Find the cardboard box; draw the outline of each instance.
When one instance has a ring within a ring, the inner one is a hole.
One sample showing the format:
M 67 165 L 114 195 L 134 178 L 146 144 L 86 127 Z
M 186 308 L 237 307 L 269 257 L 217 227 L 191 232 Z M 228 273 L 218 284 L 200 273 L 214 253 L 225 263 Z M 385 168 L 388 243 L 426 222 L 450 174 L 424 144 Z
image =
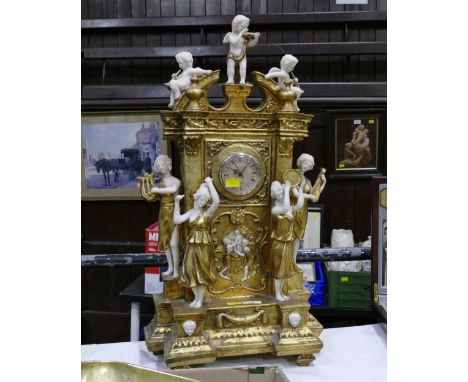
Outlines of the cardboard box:
M 163 281 L 161 277 L 161 272 L 160 267 L 145 267 L 145 279 L 144 292 L 147 294 L 158 294 L 163 293 L 163 285 L 164 287 Z

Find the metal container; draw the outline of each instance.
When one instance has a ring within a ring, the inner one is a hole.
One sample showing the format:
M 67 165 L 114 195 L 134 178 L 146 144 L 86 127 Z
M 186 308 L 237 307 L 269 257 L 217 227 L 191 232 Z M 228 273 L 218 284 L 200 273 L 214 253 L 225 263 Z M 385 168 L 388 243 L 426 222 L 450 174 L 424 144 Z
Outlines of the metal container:
M 106 361 L 90 361 L 81 363 L 81 382 L 199 382 L 199 381 L 192 379 L 174 375 L 146 368 L 122 362 Z

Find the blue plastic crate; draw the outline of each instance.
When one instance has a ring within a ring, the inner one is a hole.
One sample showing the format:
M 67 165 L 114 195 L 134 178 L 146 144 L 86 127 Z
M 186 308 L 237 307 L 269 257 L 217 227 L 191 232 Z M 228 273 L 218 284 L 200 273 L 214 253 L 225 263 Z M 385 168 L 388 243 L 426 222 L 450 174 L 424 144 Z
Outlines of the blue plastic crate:
M 324 305 L 325 295 L 325 279 L 324 274 L 322 268 L 322 262 L 316 262 L 314 263 L 316 274 L 316 281 L 313 283 L 309 283 L 305 285 L 307 289 L 311 292 L 311 294 L 308 301 L 311 305 L 316 306 L 320 306 Z

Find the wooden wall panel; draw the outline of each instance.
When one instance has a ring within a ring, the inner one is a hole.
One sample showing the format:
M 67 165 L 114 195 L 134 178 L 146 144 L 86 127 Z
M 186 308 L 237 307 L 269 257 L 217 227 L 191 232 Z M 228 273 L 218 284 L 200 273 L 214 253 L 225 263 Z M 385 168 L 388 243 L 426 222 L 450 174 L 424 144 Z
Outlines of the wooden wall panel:
M 317 82 L 329 82 L 329 56 L 317 56 L 313 58 L 313 71 L 314 75 L 312 81 Z M 323 27 L 319 27 L 314 32 L 314 42 L 318 43 L 329 42 L 329 30 Z M 318 1 L 314 3 L 314 12 L 329 12 L 330 8 L 329 3 L 325 1 L 321 2 Z
M 251 11 L 252 14 L 266 14 L 267 12 L 267 0 L 252 0 Z
M 132 74 L 132 70 L 128 70 L 131 68 L 131 60 L 118 60 L 118 78 L 117 80 L 119 84 L 131 83 Z M 128 0 L 117 0 L 117 18 L 130 18 L 132 13 L 131 4 Z M 131 42 L 132 38 L 128 33 L 119 32 L 117 37 L 118 41 L 118 47 L 126 47 L 131 46 Z
M 313 81 L 314 73 L 314 57 L 301 57 L 298 64 L 296 65 L 295 72 L 300 81 L 309 82 Z M 309 28 L 301 28 L 301 32 L 298 36 L 298 43 L 310 43 L 314 41 L 314 31 Z M 313 12 L 313 1 L 303 0 L 299 0 L 298 5 L 298 12 Z
M 221 14 L 224 15 L 235 15 L 236 13 L 236 2 L 231 0 L 221 0 Z
M 386 6 L 385 2 L 371 0 L 367 6 L 348 6 L 336 5 L 335 1 L 282 0 L 150 0 L 91 0 L 82 2 L 82 16 L 89 19 L 102 18 L 165 17 L 198 16 L 209 15 L 260 14 L 264 13 L 277 14 L 292 12 L 366 11 L 384 10 Z M 344 56 L 335 56 L 297 57 L 301 60 L 296 71 L 301 73 L 301 80 L 307 82 L 338 81 L 347 80 L 351 81 L 386 80 L 386 56 L 371 56 L 350 56 L 348 66 Z M 82 47 L 173 46 L 219 44 L 222 36 L 227 31 L 210 28 L 193 29 L 189 31 L 157 31 L 149 30 L 131 33 L 122 31 L 114 34 L 110 32 L 88 32 L 82 36 Z M 385 29 L 370 24 L 365 27 L 348 24 L 348 34 L 344 34 L 345 25 L 302 25 L 298 27 L 271 28 L 262 26 L 252 29 L 261 32 L 260 43 L 328 42 L 353 41 L 385 41 L 386 36 L 377 34 Z M 174 59 L 152 59 L 150 60 L 126 60 L 110 61 L 106 63 L 106 84 L 155 83 L 165 82 L 174 70 Z M 83 65 L 83 84 L 100 84 L 102 80 L 102 67 L 100 62 L 86 61 Z M 278 66 L 279 56 L 268 60 L 259 58 L 251 59 L 257 70 L 266 71 L 272 66 Z M 219 67 L 220 59 L 197 59 L 195 64 L 214 68 Z M 346 78 L 345 72 L 348 68 L 350 72 Z
M 161 83 L 162 77 L 161 63 L 161 59 L 155 59 L 153 60 L 147 60 L 150 62 L 149 66 L 148 83 Z M 161 0 L 146 0 L 146 13 L 147 17 L 161 17 L 161 8 L 160 4 Z M 161 34 L 156 31 L 148 31 L 147 34 L 147 46 L 152 47 L 161 46 Z

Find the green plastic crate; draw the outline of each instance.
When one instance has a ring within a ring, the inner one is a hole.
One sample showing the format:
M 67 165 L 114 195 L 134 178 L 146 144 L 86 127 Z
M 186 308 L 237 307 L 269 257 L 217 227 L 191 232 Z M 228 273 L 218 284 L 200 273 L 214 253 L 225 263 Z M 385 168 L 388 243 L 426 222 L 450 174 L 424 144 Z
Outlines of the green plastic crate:
M 356 272 L 330 271 L 327 273 L 328 289 L 328 306 L 332 308 L 346 308 L 371 309 L 371 279 L 370 272 Z

